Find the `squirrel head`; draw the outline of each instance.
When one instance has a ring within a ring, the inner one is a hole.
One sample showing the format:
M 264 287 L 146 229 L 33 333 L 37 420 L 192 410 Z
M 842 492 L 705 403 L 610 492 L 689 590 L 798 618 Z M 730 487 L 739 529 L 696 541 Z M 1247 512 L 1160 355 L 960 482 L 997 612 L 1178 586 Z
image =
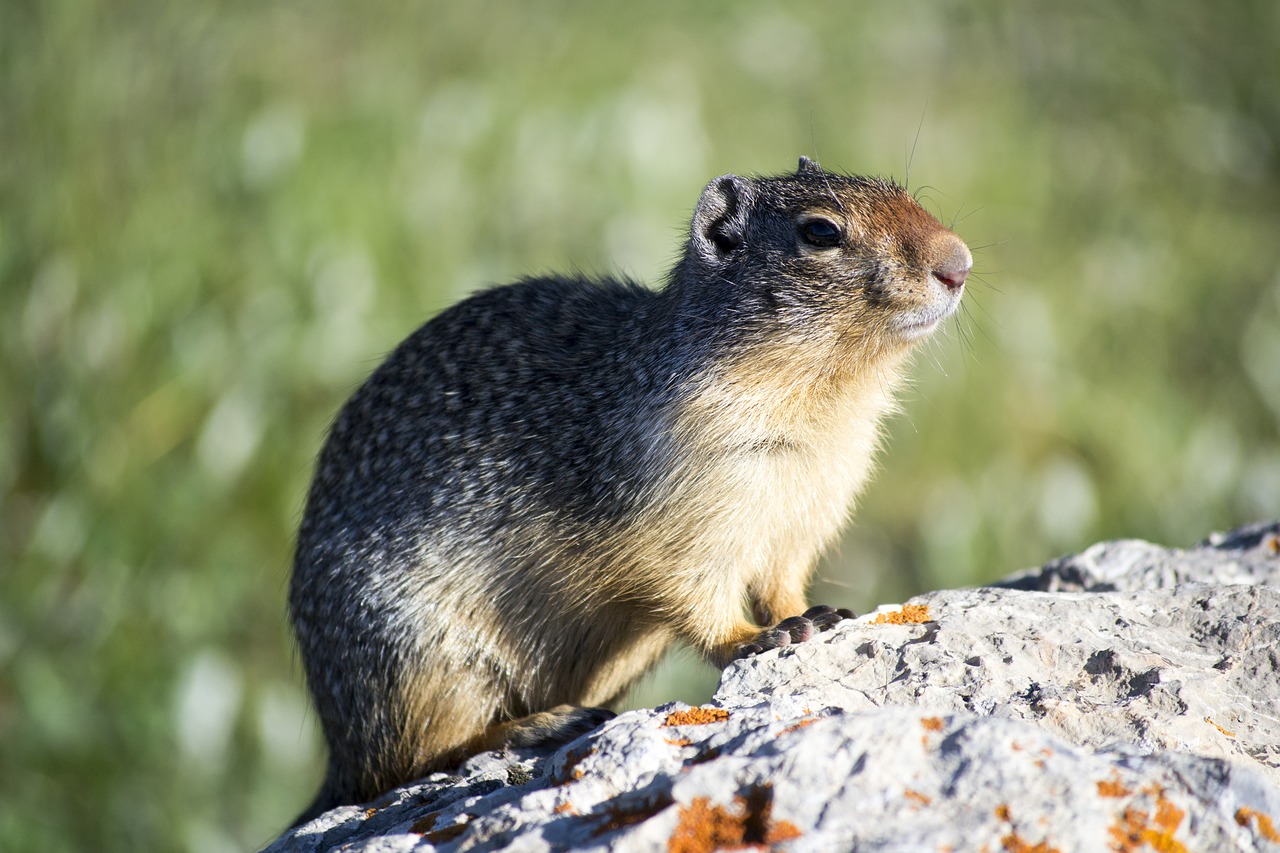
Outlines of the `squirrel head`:
M 803 156 L 794 174 L 755 178 L 724 175 L 713 179 L 704 190 L 693 215 L 678 298 L 699 313 L 710 312 L 750 331 L 751 339 L 898 348 L 929 335 L 958 306 L 973 259 L 965 243 L 920 206 L 912 196 L 891 180 L 830 173 Z

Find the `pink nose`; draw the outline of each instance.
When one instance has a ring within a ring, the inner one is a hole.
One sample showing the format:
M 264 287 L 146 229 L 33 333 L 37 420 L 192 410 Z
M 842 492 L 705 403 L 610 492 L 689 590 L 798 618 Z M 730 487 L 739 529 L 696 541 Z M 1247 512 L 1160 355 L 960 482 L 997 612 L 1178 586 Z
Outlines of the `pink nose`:
M 960 238 L 951 232 L 940 229 L 931 242 L 926 256 L 932 276 L 951 293 L 958 292 L 966 280 L 972 266 L 972 257 L 968 248 Z
M 971 268 L 969 263 L 943 265 L 933 270 L 933 276 L 946 287 L 953 291 L 961 287 L 967 278 Z

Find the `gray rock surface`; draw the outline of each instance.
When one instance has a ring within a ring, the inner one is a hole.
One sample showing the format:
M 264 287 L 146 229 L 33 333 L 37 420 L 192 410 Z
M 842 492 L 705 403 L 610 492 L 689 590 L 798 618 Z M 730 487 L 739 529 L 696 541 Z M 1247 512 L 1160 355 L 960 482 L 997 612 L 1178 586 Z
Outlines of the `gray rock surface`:
M 1263 522 L 1212 535 L 1194 549 L 1185 550 L 1166 548 L 1139 540 L 1123 540 L 1099 543 L 1078 554 L 1066 556 L 1038 568 L 1019 573 L 993 585 L 1002 588 L 1050 591 L 1100 592 L 1163 589 L 1190 582 L 1218 584 L 1280 585 L 1280 562 L 1277 557 L 1277 524 Z
M 1280 522 L 1243 528 L 1184 552 L 1133 541 L 1104 543 L 986 589 L 937 591 L 843 624 L 803 644 L 735 663 L 726 670 L 712 704 L 696 710 L 680 705 L 627 713 L 557 752 L 477 755 L 452 776 L 438 774 L 364 807 L 339 808 L 281 838 L 270 850 L 449 851 L 649 850 L 704 851 L 750 846 L 799 851 L 1280 850 Z

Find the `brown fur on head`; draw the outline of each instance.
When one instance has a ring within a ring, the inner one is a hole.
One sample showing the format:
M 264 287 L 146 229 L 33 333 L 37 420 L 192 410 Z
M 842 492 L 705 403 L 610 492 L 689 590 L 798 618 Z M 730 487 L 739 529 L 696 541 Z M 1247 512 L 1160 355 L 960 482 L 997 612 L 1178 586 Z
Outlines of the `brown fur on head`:
M 709 182 L 695 210 L 684 264 L 697 274 L 676 275 L 672 297 L 687 315 L 704 318 L 714 354 L 688 382 L 691 389 L 682 406 L 689 435 L 733 445 L 778 447 L 810 443 L 841 420 L 860 421 L 886 407 L 906 352 L 957 308 L 972 258 L 963 241 L 926 212 L 905 190 L 889 180 L 831 174 L 804 157 L 795 174 L 750 180 L 727 174 Z M 848 405 L 861 406 L 862 415 L 848 411 Z
M 766 341 L 796 345 L 817 357 L 821 348 L 837 362 L 819 369 L 819 376 L 833 369 L 854 368 L 880 350 L 899 350 L 930 332 L 957 307 L 971 260 L 968 248 L 893 181 L 824 172 L 816 163 L 804 157 L 794 175 L 749 179 L 727 174 L 708 183 L 694 213 L 686 261 L 700 272 L 694 278 L 707 292 L 681 294 L 689 303 L 730 315 L 736 344 L 754 345 Z

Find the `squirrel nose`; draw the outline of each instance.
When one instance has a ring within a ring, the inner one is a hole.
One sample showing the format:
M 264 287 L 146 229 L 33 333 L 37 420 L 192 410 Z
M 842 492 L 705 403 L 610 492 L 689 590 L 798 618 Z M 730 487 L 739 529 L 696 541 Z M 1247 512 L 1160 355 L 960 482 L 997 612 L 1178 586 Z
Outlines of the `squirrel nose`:
M 962 286 L 966 279 L 970 271 L 970 267 L 966 266 L 965 267 L 943 268 L 935 269 L 933 275 L 945 286 L 950 290 L 954 290 Z
M 958 238 L 953 238 L 952 245 L 941 253 L 942 257 L 937 261 L 931 271 L 933 276 L 950 291 L 958 290 L 964 283 L 972 267 L 972 257 L 966 245 Z

